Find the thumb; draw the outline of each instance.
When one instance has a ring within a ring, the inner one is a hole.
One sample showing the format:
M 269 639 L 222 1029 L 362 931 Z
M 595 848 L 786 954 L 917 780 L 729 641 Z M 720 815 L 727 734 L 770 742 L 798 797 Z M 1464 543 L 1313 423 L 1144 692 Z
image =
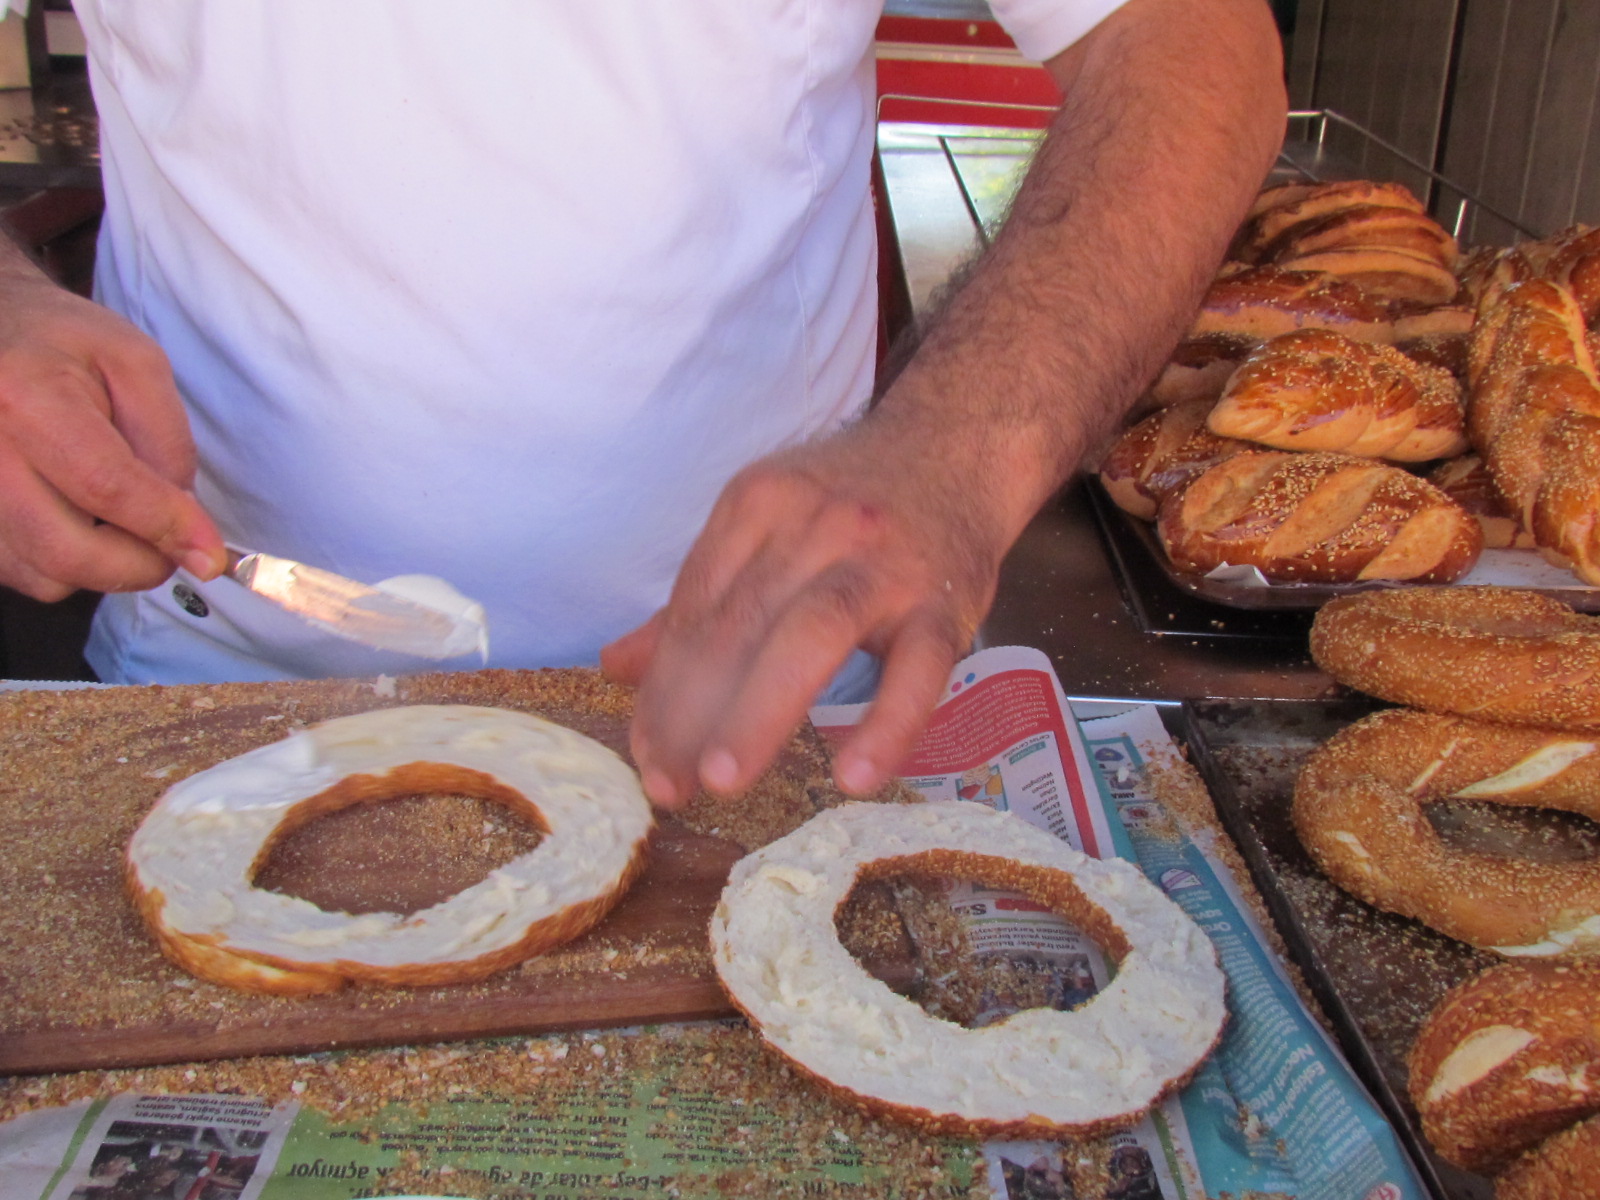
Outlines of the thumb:
M 637 686 L 646 674 L 653 659 L 659 642 L 663 613 L 660 609 L 644 623 L 603 647 L 600 653 L 600 666 L 605 677 L 614 682 L 630 686 Z

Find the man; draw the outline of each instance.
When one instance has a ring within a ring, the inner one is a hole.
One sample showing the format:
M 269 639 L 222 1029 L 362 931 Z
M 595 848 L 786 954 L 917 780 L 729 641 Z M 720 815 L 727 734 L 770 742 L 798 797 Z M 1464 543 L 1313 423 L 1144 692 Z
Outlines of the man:
M 997 241 L 869 415 L 874 301 L 868 168 L 872 139 L 871 8 L 851 0 L 749 0 L 688 6 L 487 2 L 462 11 L 382 0 L 326 5 L 80 0 L 102 126 L 108 202 L 96 296 L 130 321 L 54 289 L 19 256 L 0 268 L 0 581 L 47 600 L 83 586 L 108 592 L 88 652 L 102 678 L 126 681 L 277 677 L 418 669 L 311 633 L 216 577 L 223 537 L 364 579 L 427 571 L 485 602 L 504 666 L 593 662 L 640 689 L 632 743 L 647 794 L 663 805 L 748 786 L 858 646 L 883 662 L 877 700 L 835 764 L 845 791 L 871 791 L 907 752 L 992 599 L 1000 561 L 1025 524 L 1124 410 L 1178 338 L 1279 143 L 1284 112 L 1277 35 L 1264 0 L 1010 0 L 995 7 L 1025 51 L 1046 60 L 1067 98 Z M 165 581 L 175 563 L 188 573 L 178 597 Z

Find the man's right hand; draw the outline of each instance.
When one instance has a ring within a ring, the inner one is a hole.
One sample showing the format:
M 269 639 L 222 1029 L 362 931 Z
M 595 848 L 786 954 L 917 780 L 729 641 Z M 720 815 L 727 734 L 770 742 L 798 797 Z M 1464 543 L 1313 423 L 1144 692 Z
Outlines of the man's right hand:
M 190 491 L 195 471 L 195 447 L 167 358 L 154 342 L 121 317 L 54 284 L 16 250 L 0 247 L 0 582 L 44 602 L 58 600 L 78 589 L 129 591 L 157 586 L 180 564 L 202 578 L 214 577 L 223 566 L 224 550 L 216 527 Z

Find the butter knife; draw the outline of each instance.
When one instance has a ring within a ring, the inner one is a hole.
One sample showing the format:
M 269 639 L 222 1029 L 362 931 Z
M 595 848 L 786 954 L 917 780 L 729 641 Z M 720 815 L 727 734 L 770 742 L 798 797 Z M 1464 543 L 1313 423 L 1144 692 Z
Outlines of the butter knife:
M 432 659 L 446 659 L 476 652 L 487 660 L 487 629 L 483 607 L 460 593 L 444 581 L 431 576 L 403 575 L 370 586 L 303 563 L 260 552 L 229 546 L 225 574 L 250 590 L 317 627 L 338 636 L 374 647 Z

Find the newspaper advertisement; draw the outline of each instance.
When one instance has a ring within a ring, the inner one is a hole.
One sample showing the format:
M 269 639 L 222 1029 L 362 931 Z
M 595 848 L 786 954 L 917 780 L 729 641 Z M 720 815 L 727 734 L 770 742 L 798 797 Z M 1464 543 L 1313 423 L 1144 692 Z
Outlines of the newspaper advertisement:
M 1003 647 L 981 651 L 960 664 L 904 775 L 924 797 L 979 802 L 1027 821 L 1091 855 L 1131 858 L 1212 937 L 1229 978 L 1230 1022 L 1223 1041 L 1189 1087 L 1101 1146 L 1095 1186 L 1085 1187 L 1080 1147 L 1050 1142 L 1007 1142 L 948 1154 L 948 1193 L 1008 1200 L 1196 1200 L 1221 1193 L 1294 1196 L 1304 1200 L 1420 1200 L 1425 1195 L 1387 1124 L 1298 1000 L 1203 837 L 1176 836 L 1144 768 L 1172 746 L 1153 708 L 1077 723 L 1046 656 L 1032 649 Z M 309 1104 L 275 1106 L 243 1095 L 117 1095 L 66 1108 L 40 1110 L 0 1126 L 0 1195 L 25 1200 L 363 1200 L 393 1196 L 491 1196 L 499 1200 L 646 1200 L 719 1194 L 719 1174 L 784 1180 L 792 1195 L 894 1195 L 894 1164 L 867 1162 L 842 1133 L 799 1155 L 776 1117 L 705 1082 L 645 1068 L 616 1071 L 601 1087 L 551 1084 L 525 1099 L 464 1096 L 428 1106 L 395 1103 L 360 1121 L 339 1121 Z M 944 896 L 973 958 L 1005 964 L 973 998 L 963 1020 L 981 1026 L 1025 1007 L 1072 1008 L 1089 1000 L 1113 975 L 1116 965 L 1070 923 L 1027 897 L 956 880 Z M 513 1052 L 532 1056 L 604 1053 L 599 1033 L 525 1039 Z M 864 705 L 813 709 L 813 721 L 825 737 L 838 737 L 860 718 Z M 654 1028 L 635 1040 L 708 1037 L 727 1028 L 702 1024 Z M 731 1146 L 720 1132 L 734 1127 L 757 1140 Z

